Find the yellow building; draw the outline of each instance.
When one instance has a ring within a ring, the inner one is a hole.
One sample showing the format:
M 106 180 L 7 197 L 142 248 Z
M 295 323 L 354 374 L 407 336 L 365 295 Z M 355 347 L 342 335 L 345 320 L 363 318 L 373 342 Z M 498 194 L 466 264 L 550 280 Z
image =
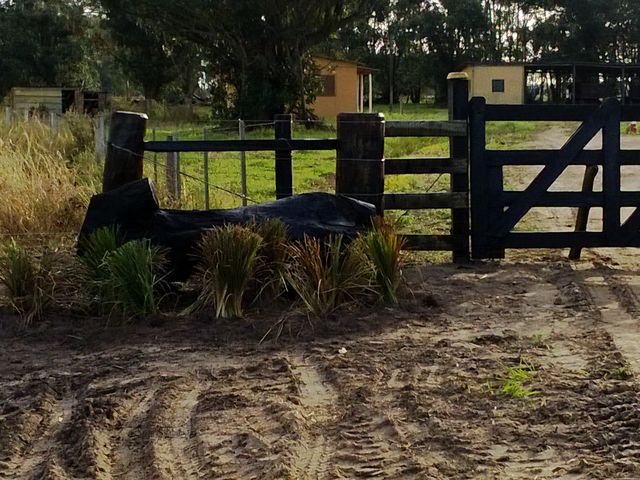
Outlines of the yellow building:
M 525 103 L 525 66 L 521 64 L 505 64 L 501 65 L 481 64 L 472 64 L 464 67 L 462 71 L 468 74 L 470 82 L 470 97 L 485 97 L 488 104 L 506 104 L 519 105 Z
M 309 106 L 319 118 L 334 118 L 340 113 L 373 111 L 373 69 L 367 68 L 354 62 L 338 60 L 317 56 L 313 60 L 318 71 L 323 88 L 316 98 L 314 103 Z

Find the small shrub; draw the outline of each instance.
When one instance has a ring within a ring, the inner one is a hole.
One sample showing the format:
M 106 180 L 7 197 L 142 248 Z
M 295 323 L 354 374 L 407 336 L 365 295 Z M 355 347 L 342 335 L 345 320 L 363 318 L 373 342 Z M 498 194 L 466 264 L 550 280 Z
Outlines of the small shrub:
M 2 249 L 0 256 L 0 282 L 4 285 L 9 304 L 14 311 L 20 318 L 24 327 L 28 327 L 35 321 L 40 320 L 47 304 L 52 300 L 54 284 L 51 272 L 50 258 L 46 255 L 39 261 L 24 248 L 18 245 L 13 240 Z
M 104 293 L 110 297 L 110 303 L 121 309 L 124 314 L 139 317 L 159 312 L 159 291 L 164 283 L 164 276 L 167 263 L 165 254 L 160 248 L 152 246 L 148 240 L 134 240 L 126 243 L 106 255 L 104 259 L 104 265 L 106 276 L 102 283 L 105 288 Z
M 190 310 L 210 308 L 214 310 L 216 318 L 226 318 L 241 317 L 243 313 L 243 302 L 245 293 L 254 277 L 258 259 L 258 252 L 263 241 L 259 235 L 248 228 L 236 225 L 229 225 L 211 231 L 205 234 L 199 244 L 197 250 L 199 261 L 198 269 L 201 283 L 201 293 L 196 303 Z
M 307 237 L 301 242 L 297 242 L 288 246 L 290 262 L 287 274 L 287 280 L 298 295 L 308 311 L 316 316 L 324 316 L 343 306 L 353 303 L 370 292 L 371 269 L 367 260 L 362 254 L 360 249 L 353 245 L 345 248 L 342 236 L 332 236 L 323 244 L 315 238 Z
M 251 228 L 263 239 L 259 248 L 255 274 L 255 294 L 256 300 L 262 297 L 273 299 L 279 297 L 284 291 L 286 286 L 285 275 L 287 258 L 288 254 L 287 249 L 288 232 L 287 227 L 280 219 L 269 219 L 261 223 L 256 225 Z
M 394 304 L 398 303 L 397 291 L 401 280 L 401 270 L 400 266 L 401 252 L 404 245 L 403 238 L 398 234 L 394 225 L 379 217 L 374 220 L 373 230 L 361 236 L 359 241 L 365 254 L 373 266 L 375 274 L 375 286 L 382 300 Z

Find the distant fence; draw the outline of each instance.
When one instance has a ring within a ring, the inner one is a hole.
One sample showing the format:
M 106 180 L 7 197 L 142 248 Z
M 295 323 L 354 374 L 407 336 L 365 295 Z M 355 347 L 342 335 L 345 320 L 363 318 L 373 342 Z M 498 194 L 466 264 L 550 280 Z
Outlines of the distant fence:
M 202 153 L 204 165 L 205 203 L 208 208 L 208 152 L 274 152 L 275 194 L 277 199 L 293 196 L 293 151 L 336 151 L 336 193 L 349 196 L 373 204 L 381 215 L 386 210 L 450 209 L 452 213 L 451 235 L 406 235 L 407 249 L 453 251 L 455 261 L 469 260 L 468 142 L 467 133 L 468 79 L 455 75 L 449 79 L 449 121 L 386 121 L 382 114 L 348 113 L 338 115 L 336 138 L 292 138 L 292 115 L 278 115 L 274 120 L 274 139 L 207 140 L 179 140 L 174 136 L 160 141 L 152 134 L 152 141 L 145 141 L 146 127 L 146 115 L 118 111 L 112 116 L 102 190 L 108 191 L 129 182 L 142 178 L 144 152 L 167 154 L 166 177 L 169 194 L 178 199 L 180 193 L 180 153 L 191 152 Z M 450 156 L 441 158 L 384 159 L 385 137 L 448 137 L 450 141 Z M 385 194 L 385 175 L 401 175 L 406 174 L 434 174 L 450 176 L 450 192 L 437 193 Z M 246 204 L 246 185 L 243 189 L 243 198 Z
M 4 107 L 4 120 L 7 125 L 13 125 L 18 122 L 27 122 L 34 118 L 50 127 L 51 132 L 54 136 L 58 134 L 61 122 L 66 116 L 55 112 L 43 112 L 31 109 L 17 110 L 8 107 Z M 101 113 L 91 117 L 92 126 L 94 133 L 94 142 L 96 162 L 100 163 L 106 158 L 107 148 L 108 128 L 107 121 L 108 117 L 106 113 Z

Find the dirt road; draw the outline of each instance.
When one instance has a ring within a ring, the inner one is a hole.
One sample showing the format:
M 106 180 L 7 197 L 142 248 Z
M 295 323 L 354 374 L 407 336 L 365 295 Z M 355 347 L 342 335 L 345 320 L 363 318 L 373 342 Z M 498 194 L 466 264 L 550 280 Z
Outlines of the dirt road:
M 530 262 L 521 260 L 470 267 L 435 266 L 409 272 L 416 297 L 409 310 L 385 310 L 336 318 L 312 340 L 286 340 L 257 347 L 258 332 L 228 334 L 207 324 L 195 322 L 99 333 L 76 330 L 0 339 L 0 477 L 63 479 L 218 478 L 222 479 L 447 478 L 638 478 L 640 474 L 640 408 L 637 383 L 606 324 L 610 321 L 598 306 L 602 300 L 632 313 L 640 307 L 634 290 L 617 289 L 614 280 L 628 273 L 601 267 L 575 270 L 555 254 Z M 501 393 L 507 369 L 525 362 L 536 369 L 526 388 L 538 393 L 529 398 L 512 398 Z M 595 298 L 586 282 L 607 272 L 602 298 Z
M 585 260 L 571 265 L 560 252 L 511 252 L 506 261 L 461 267 L 432 265 L 406 271 L 412 295 L 404 308 L 354 312 L 332 318 L 297 338 L 285 335 L 279 342 L 257 342 L 276 316 L 261 314 L 252 323 L 216 324 L 201 320 L 166 319 L 164 324 L 106 330 L 60 322 L 45 330 L 17 336 L 0 327 L 0 478 L 77 479 L 329 479 L 344 478 L 445 479 L 640 479 L 640 403 L 638 398 L 640 281 L 636 251 L 586 252 Z M 506 388 L 514 368 L 529 372 L 520 386 L 526 398 L 514 398 Z M 558 218 L 542 213 L 539 220 L 554 228 Z

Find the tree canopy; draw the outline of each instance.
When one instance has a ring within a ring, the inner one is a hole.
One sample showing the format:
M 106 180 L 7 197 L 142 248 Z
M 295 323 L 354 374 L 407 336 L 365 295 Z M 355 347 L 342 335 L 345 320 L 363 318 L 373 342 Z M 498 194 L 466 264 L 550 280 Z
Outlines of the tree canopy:
M 430 86 L 443 96 L 446 74 L 468 61 L 523 62 L 551 60 L 625 62 L 640 62 L 640 17 L 636 0 L 312 0 L 137 0 L 0 0 L 0 95 L 17 85 L 65 85 L 107 89 L 118 93 L 135 89 L 150 99 L 189 100 L 197 88 L 204 89 L 214 100 L 215 115 L 267 118 L 287 110 L 304 116 L 319 87 L 311 58 L 314 53 L 358 61 L 378 69 L 377 98 L 388 101 L 389 90 L 419 101 L 422 88 Z

